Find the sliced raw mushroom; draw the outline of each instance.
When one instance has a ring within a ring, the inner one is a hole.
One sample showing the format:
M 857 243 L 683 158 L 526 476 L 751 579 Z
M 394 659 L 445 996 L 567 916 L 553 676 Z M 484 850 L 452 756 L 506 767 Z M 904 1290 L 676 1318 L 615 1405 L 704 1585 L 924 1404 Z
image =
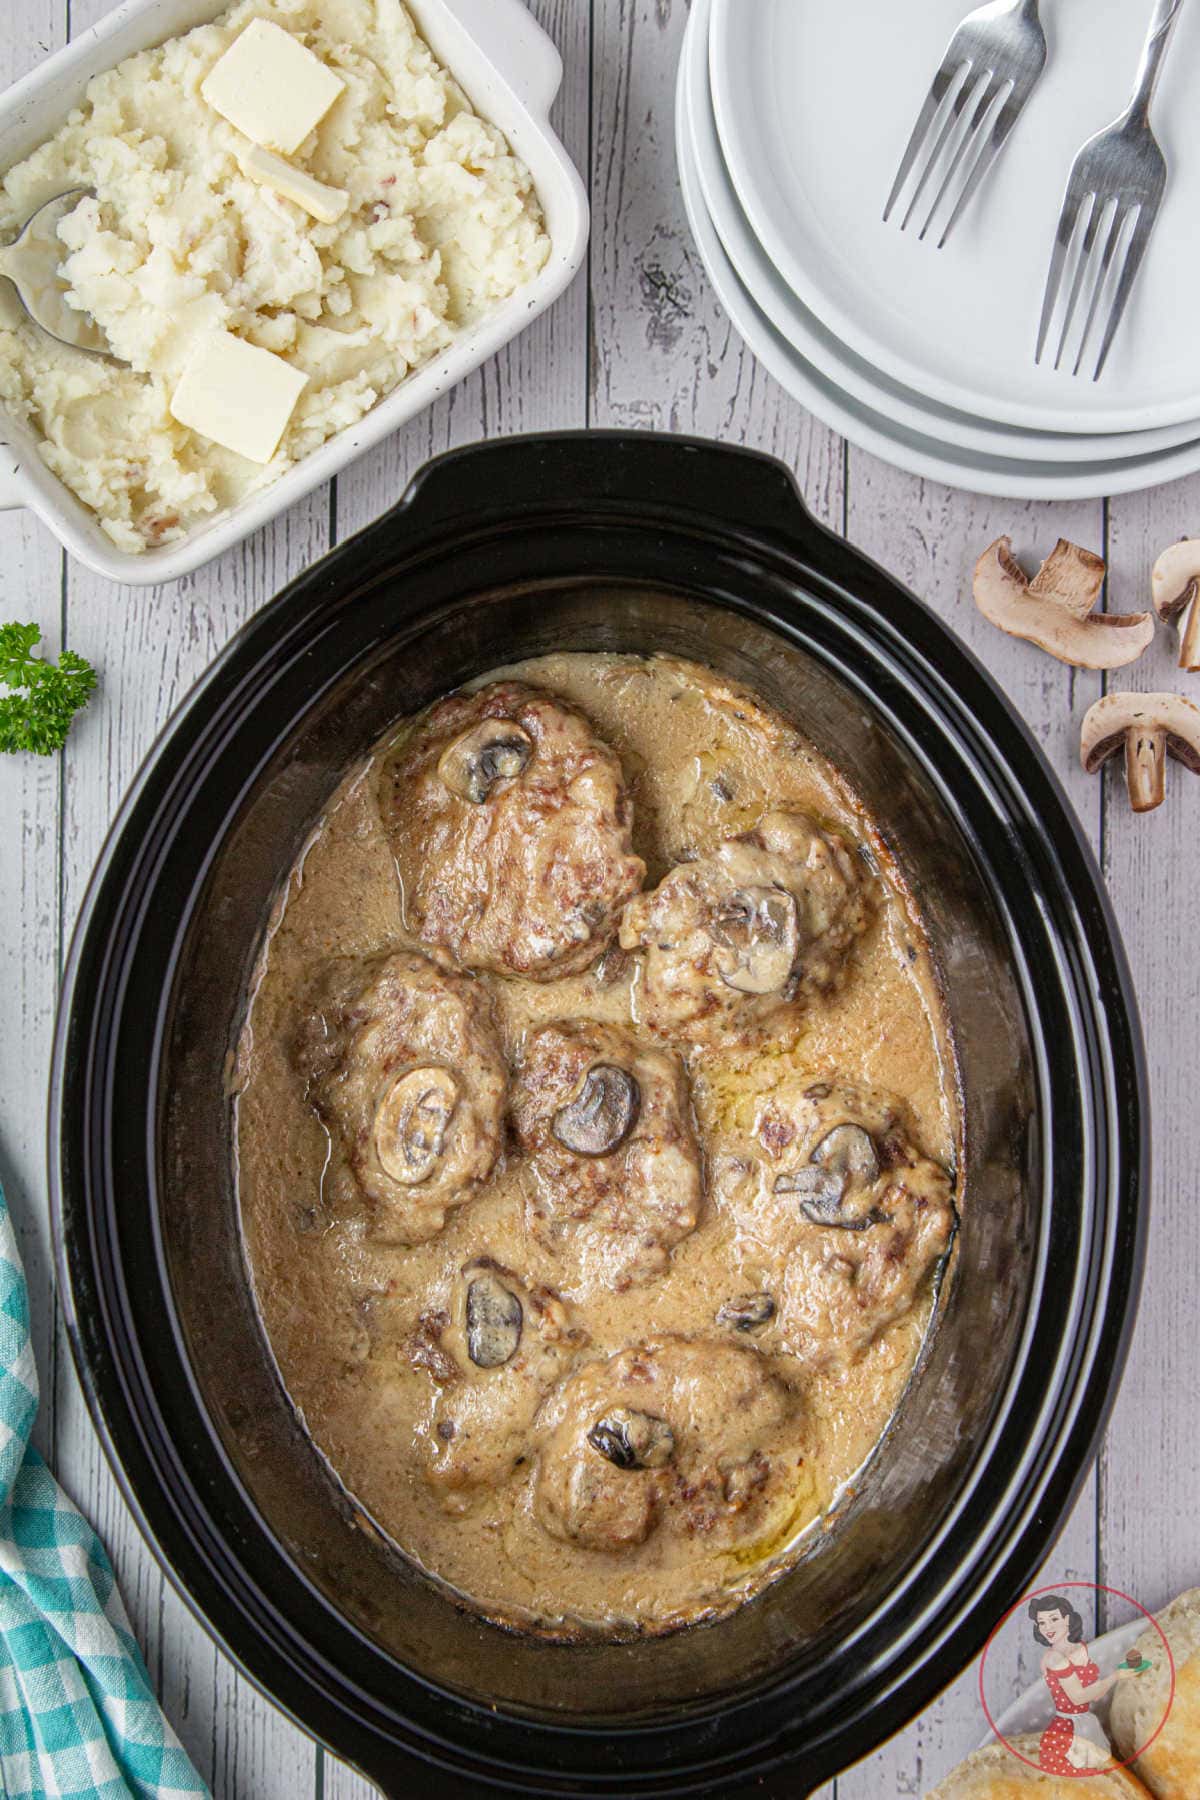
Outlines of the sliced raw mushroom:
M 800 1195 L 800 1210 L 811 1223 L 860 1232 L 879 1222 L 879 1214 L 873 1209 L 857 1214 L 844 1210 L 848 1193 L 874 1184 L 880 1176 L 879 1162 L 871 1136 L 863 1127 L 848 1123 L 834 1127 L 816 1146 L 807 1166 L 781 1174 L 774 1183 L 775 1193 Z
M 1168 755 L 1193 773 L 1200 773 L 1200 707 L 1186 697 L 1168 693 L 1107 695 L 1093 705 L 1084 718 L 1081 736 L 1081 759 L 1085 770 L 1092 774 L 1110 758 L 1124 749 L 1126 780 L 1132 809 L 1140 814 L 1159 807 L 1165 797 L 1165 766 Z
M 1196 603 L 1200 595 L 1200 538 L 1185 538 L 1165 550 L 1155 563 L 1152 573 L 1152 590 L 1154 609 L 1160 619 L 1176 627 L 1179 635 L 1179 667 L 1189 672 L 1200 672 L 1200 606 Z
M 775 1315 L 777 1309 L 775 1299 L 767 1292 L 758 1292 L 727 1301 L 721 1306 L 716 1315 L 717 1323 L 742 1333 L 750 1333 L 766 1326 Z
M 674 1432 L 664 1419 L 632 1409 L 618 1407 L 599 1420 L 587 1431 L 587 1442 L 616 1467 L 623 1470 L 659 1469 L 671 1461 L 675 1448 Z
M 495 1274 L 485 1271 L 472 1278 L 467 1288 L 465 1314 L 467 1349 L 471 1362 L 482 1369 L 495 1369 L 508 1363 L 517 1351 L 522 1334 L 523 1310 L 519 1298 L 506 1287 Z
M 788 890 L 765 887 L 747 887 L 738 890 L 718 908 L 713 918 L 712 935 L 720 948 L 715 961 L 721 980 L 734 991 L 759 996 L 784 990 L 791 978 L 799 950 L 799 926 L 796 899 Z
M 1105 563 L 1097 556 L 1061 538 L 1032 581 L 1016 562 L 1009 537 L 1000 537 L 983 554 L 976 565 L 973 590 L 977 607 L 990 622 L 1014 637 L 1033 642 L 1066 664 L 1097 670 L 1125 666 L 1140 657 L 1153 638 L 1155 623 L 1152 613 L 1110 614 L 1095 611 L 1105 578 Z
M 635 1078 L 625 1070 L 614 1065 L 596 1064 L 589 1070 L 579 1094 L 554 1114 L 552 1126 L 555 1137 L 569 1150 L 588 1157 L 599 1157 L 611 1154 L 626 1140 L 637 1121 L 641 1102 L 640 1088 Z
M 534 743 L 526 731 L 509 719 L 484 720 L 450 744 L 438 762 L 438 774 L 446 788 L 471 804 L 482 804 L 500 782 L 514 779 L 522 774 L 532 755 Z
M 459 1084 L 449 1070 L 437 1066 L 416 1068 L 395 1080 L 377 1110 L 374 1129 L 375 1144 L 380 1164 L 390 1177 L 409 1186 L 419 1184 L 432 1175 L 443 1155 L 447 1129 L 459 1100 Z

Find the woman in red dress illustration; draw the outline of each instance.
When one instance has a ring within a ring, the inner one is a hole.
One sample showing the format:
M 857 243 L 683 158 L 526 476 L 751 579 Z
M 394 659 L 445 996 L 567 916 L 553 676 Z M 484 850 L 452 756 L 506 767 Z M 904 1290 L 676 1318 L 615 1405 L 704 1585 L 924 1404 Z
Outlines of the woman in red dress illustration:
M 1108 1694 L 1115 1685 L 1135 1672 L 1123 1666 L 1107 1677 L 1102 1676 L 1083 1638 L 1083 1620 L 1067 1600 L 1058 1596 L 1041 1596 L 1030 1602 L 1028 1609 L 1037 1642 L 1045 1648 L 1041 1666 L 1057 1715 L 1040 1737 L 1039 1763 L 1042 1770 L 1067 1776 L 1083 1775 L 1113 1766 L 1114 1753 L 1098 1721 L 1092 1716 L 1091 1707 Z

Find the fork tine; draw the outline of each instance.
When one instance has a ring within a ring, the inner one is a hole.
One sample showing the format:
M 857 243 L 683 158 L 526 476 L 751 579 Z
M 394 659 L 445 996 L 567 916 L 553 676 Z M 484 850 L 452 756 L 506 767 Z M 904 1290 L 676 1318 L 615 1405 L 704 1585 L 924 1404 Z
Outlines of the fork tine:
M 960 58 L 952 59 L 950 53 L 937 72 L 909 140 L 883 214 L 883 221 L 887 223 L 941 105 L 957 74 L 965 68 L 969 74 L 970 63 Z
M 968 180 L 981 156 L 988 147 L 988 131 L 986 125 L 997 100 L 1011 85 L 1005 76 L 999 76 L 991 69 L 986 87 L 975 109 L 975 114 L 950 162 L 935 200 L 921 229 L 921 244 L 925 240 L 939 208 L 963 168 L 968 172 Z
M 1106 199 L 1093 191 L 1088 197 L 1088 213 L 1077 264 L 1062 325 L 1054 366 L 1056 370 L 1060 368 L 1065 350 L 1070 329 L 1078 303 L 1092 265 L 1091 259 L 1097 232 L 1106 209 Z
M 1139 204 L 1137 220 L 1129 238 L 1122 270 L 1111 308 L 1093 379 L 1097 382 L 1103 373 L 1116 333 L 1126 310 L 1149 240 L 1157 215 L 1157 205 L 1147 202 Z
M 979 154 L 938 241 L 938 249 L 944 247 L 955 225 L 984 179 L 1020 116 L 1021 107 L 1013 104 L 1011 94 L 1000 110 L 988 140 Z
M 959 125 L 972 93 L 978 85 L 978 77 L 973 65 L 968 62 L 963 80 L 954 95 L 941 128 L 901 223 L 901 231 L 906 230 L 919 203 L 946 145 Z
M 1086 198 L 1090 203 L 1093 197 L 1075 189 L 1070 184 L 1057 227 L 1055 241 L 1045 293 L 1034 362 L 1040 364 L 1056 308 L 1070 247 L 1075 237 L 1082 204 Z
M 972 87 L 972 116 L 955 147 L 932 204 L 919 231 L 919 242 L 924 243 L 934 217 L 966 159 L 979 148 L 984 122 L 1002 86 L 993 67 L 988 69 L 980 81 Z
M 1118 247 L 1122 240 L 1132 209 L 1118 198 L 1114 207 L 1105 245 L 1096 277 L 1072 373 L 1077 376 L 1082 365 L 1092 329 L 1099 307 L 1101 297 L 1105 289 Z

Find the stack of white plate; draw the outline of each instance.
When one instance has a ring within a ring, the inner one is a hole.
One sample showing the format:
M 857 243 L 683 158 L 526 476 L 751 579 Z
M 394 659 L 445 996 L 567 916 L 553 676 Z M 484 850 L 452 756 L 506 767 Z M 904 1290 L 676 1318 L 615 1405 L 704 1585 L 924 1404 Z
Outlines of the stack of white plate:
M 882 220 L 883 205 L 922 100 L 967 0 L 694 0 L 679 75 L 676 127 L 681 186 L 692 231 L 719 298 L 746 343 L 788 392 L 850 441 L 913 473 L 973 491 L 1016 498 L 1065 499 L 1127 493 L 1200 470 L 1200 147 L 1189 71 L 1200 65 L 1200 10 L 1184 15 L 1158 98 L 1154 124 L 1171 166 L 1171 180 L 1143 274 L 1101 381 L 1033 362 L 1042 293 L 1068 170 L 1078 146 L 1117 115 L 1128 99 L 1150 8 L 1124 0 L 1064 0 L 1053 21 L 1050 63 L 1005 151 L 944 249 Z

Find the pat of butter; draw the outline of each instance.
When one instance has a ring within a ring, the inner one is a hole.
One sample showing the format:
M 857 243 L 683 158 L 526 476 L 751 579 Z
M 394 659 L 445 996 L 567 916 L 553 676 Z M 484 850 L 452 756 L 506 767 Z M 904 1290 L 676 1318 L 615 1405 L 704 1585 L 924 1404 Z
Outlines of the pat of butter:
M 349 195 L 345 190 L 321 182 L 268 150 L 255 146 L 241 156 L 241 165 L 245 173 L 254 180 L 293 201 L 318 220 L 325 223 L 334 223 L 348 207 Z
M 291 155 L 314 129 L 344 89 L 343 80 L 293 35 L 270 21 L 255 18 L 229 47 L 201 84 L 201 94 L 212 107 L 254 142 Z
M 266 464 L 273 457 L 308 378 L 277 355 L 246 342 L 227 332 L 216 331 L 204 335 L 187 363 L 169 406 L 173 417 L 182 424 L 251 461 Z

